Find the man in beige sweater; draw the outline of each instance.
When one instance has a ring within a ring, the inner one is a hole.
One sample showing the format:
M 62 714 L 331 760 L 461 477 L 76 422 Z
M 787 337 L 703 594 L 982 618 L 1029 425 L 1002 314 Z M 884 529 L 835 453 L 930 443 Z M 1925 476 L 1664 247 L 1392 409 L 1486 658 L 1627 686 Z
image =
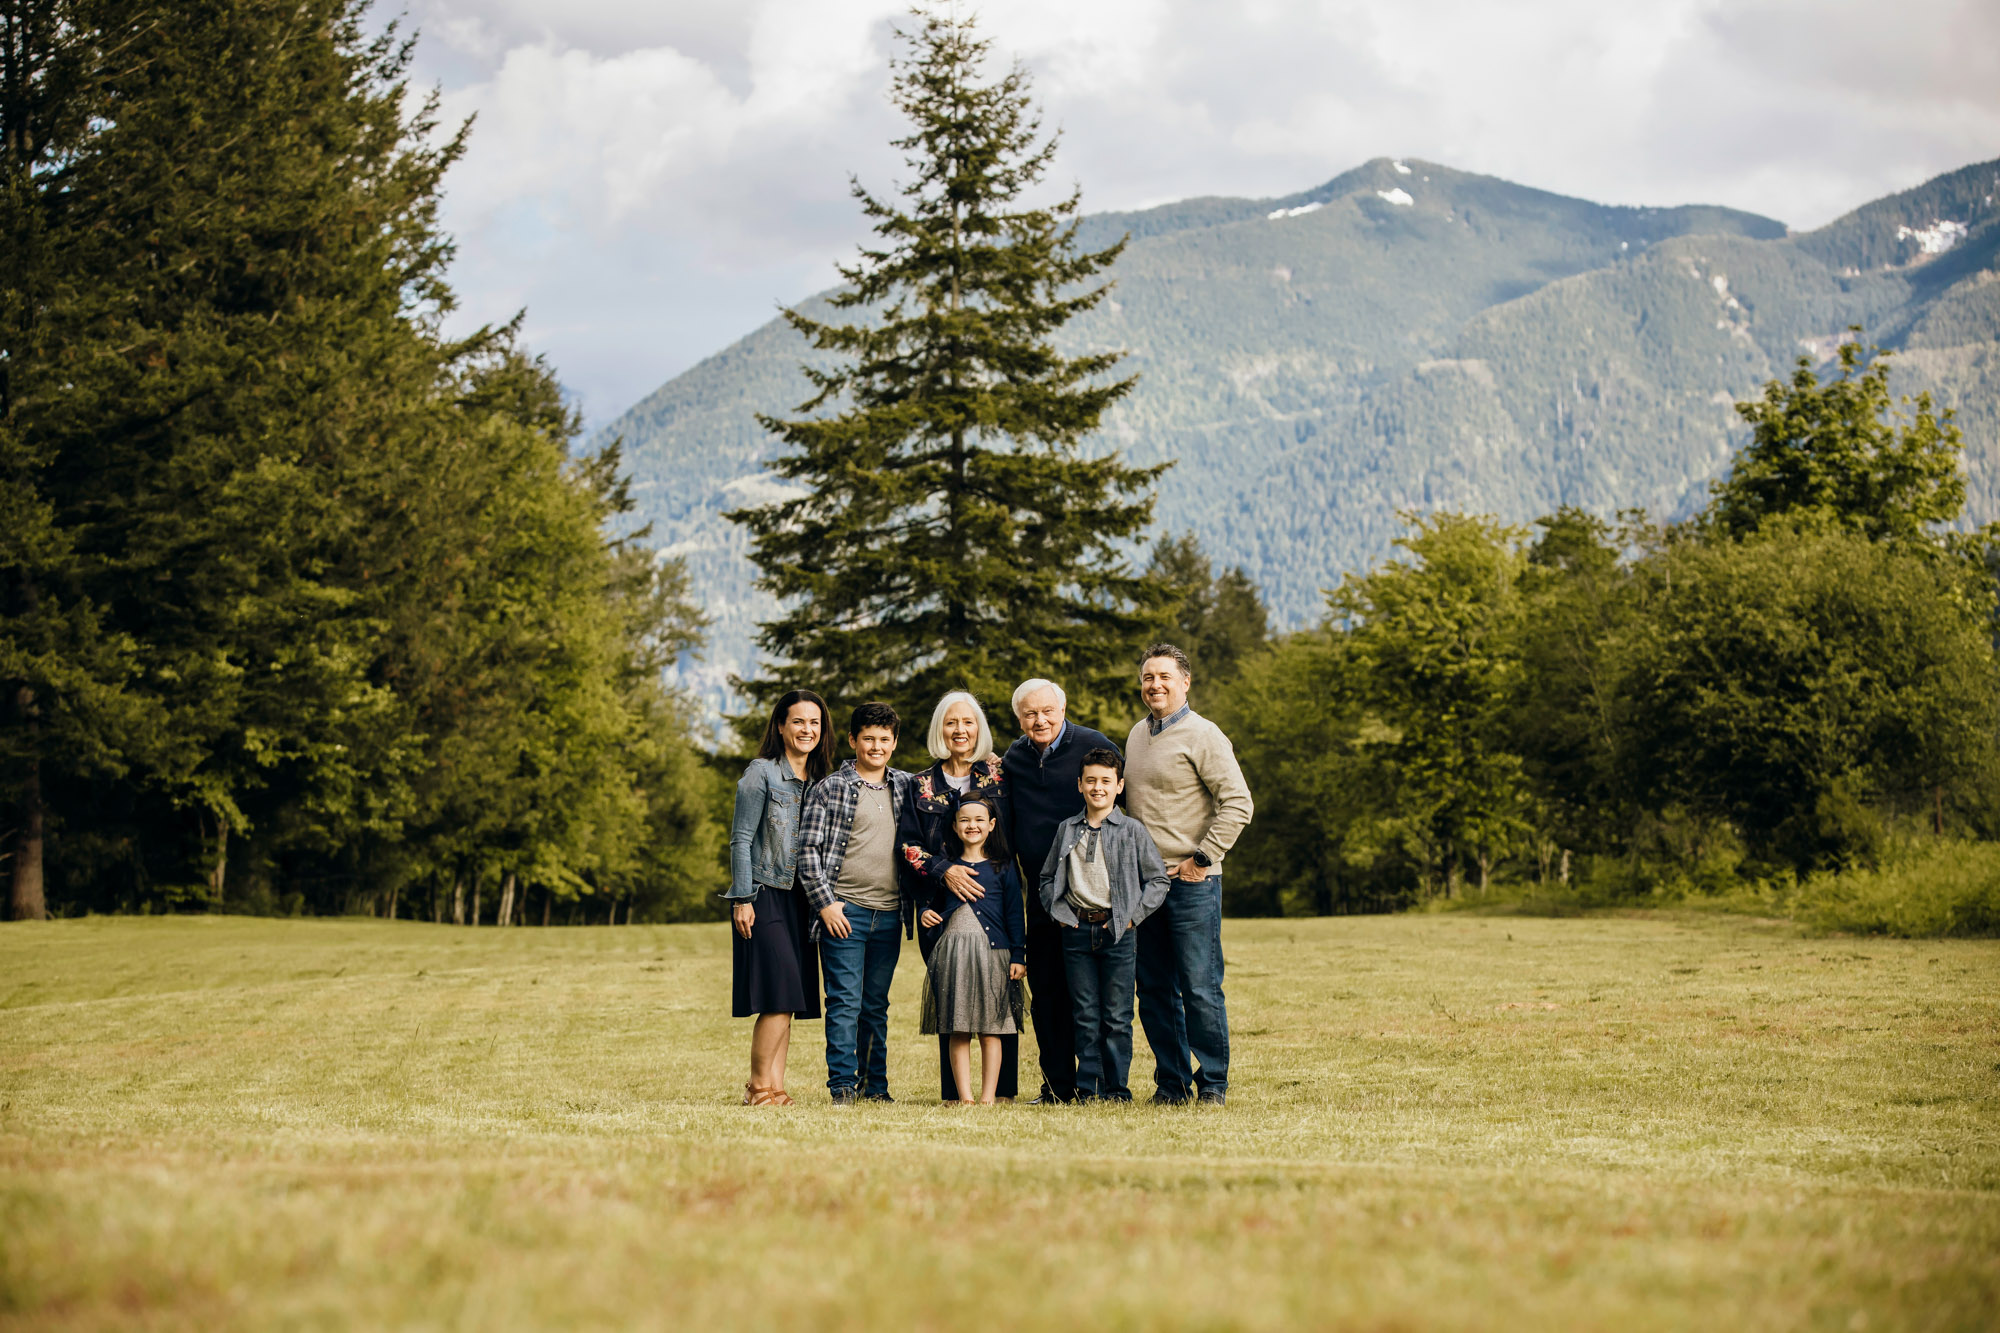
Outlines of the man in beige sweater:
M 1140 668 L 1140 689 L 1150 715 L 1132 729 L 1126 750 L 1126 807 L 1149 831 L 1174 881 L 1164 904 L 1138 927 L 1136 974 L 1139 1017 L 1155 1059 L 1156 1103 L 1225 1103 L 1229 1053 L 1220 934 L 1222 861 L 1253 815 L 1252 798 L 1227 736 L 1188 706 L 1191 672 L 1187 656 L 1176 646 L 1160 642 L 1146 649 Z

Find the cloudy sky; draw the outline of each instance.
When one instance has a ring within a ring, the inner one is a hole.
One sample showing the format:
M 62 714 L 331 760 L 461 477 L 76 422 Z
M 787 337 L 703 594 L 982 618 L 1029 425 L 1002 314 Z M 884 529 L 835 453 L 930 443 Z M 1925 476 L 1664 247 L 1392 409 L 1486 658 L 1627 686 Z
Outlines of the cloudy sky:
M 1027 64 L 1049 121 L 1065 133 L 1057 176 L 1082 186 L 1087 209 L 1127 209 L 1200 194 L 1277 195 L 1303 190 L 1375 155 L 1413 156 L 1611 203 L 1728 203 L 1809 229 L 1864 201 L 2000 152 L 2000 2 L 1965 0 L 1369 0 L 958 0 L 996 42 L 998 56 Z M 880 190 L 896 181 L 886 64 L 908 4 L 888 0 L 406 0 L 405 21 L 419 29 L 418 79 L 441 89 L 448 118 L 477 115 L 470 153 L 449 180 L 445 221 L 460 241 L 456 275 L 465 323 L 505 319 L 525 307 L 531 345 L 550 355 L 594 426 L 605 423 L 667 378 L 768 320 L 778 305 L 824 287 L 864 231 L 846 188 L 850 172 Z

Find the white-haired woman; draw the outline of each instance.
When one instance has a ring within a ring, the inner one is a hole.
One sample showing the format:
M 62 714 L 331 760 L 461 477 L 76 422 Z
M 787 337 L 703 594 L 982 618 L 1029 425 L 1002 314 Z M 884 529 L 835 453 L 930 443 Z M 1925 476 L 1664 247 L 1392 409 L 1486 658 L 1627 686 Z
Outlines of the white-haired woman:
M 899 822 L 900 853 L 911 926 L 918 906 L 929 901 L 939 885 L 966 903 L 984 896 L 979 880 L 965 866 L 956 864 L 949 838 L 958 803 L 973 793 L 992 803 L 1003 829 L 1007 821 L 1006 787 L 1000 762 L 994 757 L 991 729 L 983 709 L 968 691 L 952 691 L 940 699 L 933 712 L 927 739 L 934 764 L 916 776 L 914 799 L 906 804 Z M 1002 1061 L 996 1097 L 1011 1102 L 1018 1093 L 1018 1033 L 1002 1037 Z M 949 1058 L 949 1034 L 939 1034 L 941 1100 L 957 1103 L 959 1095 Z M 919 949 L 927 964 L 942 929 L 918 932 Z

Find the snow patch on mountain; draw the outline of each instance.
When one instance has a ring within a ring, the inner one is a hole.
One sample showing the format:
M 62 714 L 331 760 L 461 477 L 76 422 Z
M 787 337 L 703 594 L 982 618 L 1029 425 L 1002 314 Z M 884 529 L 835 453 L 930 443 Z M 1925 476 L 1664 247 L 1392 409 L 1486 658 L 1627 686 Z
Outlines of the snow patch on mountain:
M 1915 240 L 1922 255 L 1933 256 L 1942 254 L 1950 250 L 1966 237 L 1969 231 L 1967 224 L 1955 220 L 1939 219 L 1932 222 L 1930 226 L 1922 228 L 1899 226 L 1896 234 L 1898 241 Z
M 1398 160 L 1392 162 L 1392 166 L 1397 173 L 1406 175 L 1411 174 L 1412 169 L 1403 162 Z
M 1414 202 L 1413 197 L 1406 191 L 1399 187 L 1384 191 L 1377 191 L 1378 196 L 1392 205 L 1401 206 L 1411 206 Z
M 1322 202 L 1313 202 L 1290 208 L 1281 208 L 1268 213 L 1268 219 L 1275 220 L 1299 216 L 1313 212 L 1325 206 Z

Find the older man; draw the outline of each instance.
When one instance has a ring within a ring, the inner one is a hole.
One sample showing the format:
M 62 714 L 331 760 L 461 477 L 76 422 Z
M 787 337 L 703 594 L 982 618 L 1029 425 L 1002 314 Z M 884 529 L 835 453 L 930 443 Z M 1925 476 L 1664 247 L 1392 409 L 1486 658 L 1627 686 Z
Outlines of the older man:
M 1100 732 L 1066 721 L 1066 697 L 1061 687 L 1046 679 L 1030 679 L 1013 691 L 1012 706 L 1023 733 L 1002 758 L 1008 799 L 1010 845 L 1019 858 L 1023 884 L 1037 884 L 1060 823 L 1085 809 L 1079 782 L 1083 757 L 1095 748 L 1118 748 Z M 1039 1102 L 1070 1102 L 1076 1097 L 1076 1067 L 1072 1005 L 1063 956 L 1061 928 L 1042 905 L 1039 893 L 1027 894 L 1027 969 L 1032 998 L 1032 1016 L 1043 1081 Z
M 1203 1104 L 1222 1105 L 1226 1099 L 1229 1053 L 1220 934 L 1222 860 L 1253 815 L 1253 801 L 1227 736 L 1187 704 L 1192 674 L 1187 656 L 1176 646 L 1162 642 L 1145 649 L 1140 668 L 1141 695 L 1150 715 L 1133 727 L 1127 745 L 1126 808 L 1151 834 L 1173 881 L 1164 905 L 1139 926 L 1136 967 L 1139 1017 L 1155 1059 L 1156 1103 L 1182 1103 L 1194 1095 Z

